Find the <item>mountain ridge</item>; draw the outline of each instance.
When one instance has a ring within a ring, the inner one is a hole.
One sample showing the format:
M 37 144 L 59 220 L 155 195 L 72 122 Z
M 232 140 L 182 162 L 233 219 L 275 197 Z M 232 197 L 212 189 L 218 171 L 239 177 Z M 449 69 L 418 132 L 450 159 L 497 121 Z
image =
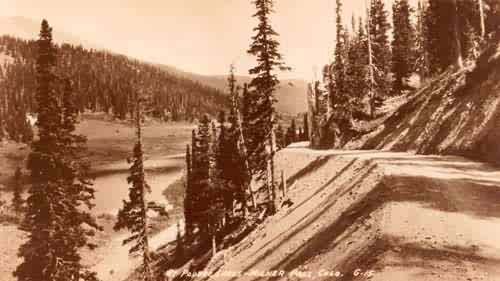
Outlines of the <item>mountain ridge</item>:
M 81 45 L 85 48 L 101 50 L 114 54 L 127 56 L 127 58 L 151 65 L 159 68 L 174 75 L 190 79 L 223 92 L 227 92 L 227 76 L 221 74 L 209 75 L 200 74 L 184 70 L 177 67 L 162 63 L 146 61 L 102 47 L 78 37 L 61 29 L 56 26 L 54 29 L 54 41 L 59 44 L 66 43 L 73 45 Z M 306 98 L 307 81 L 300 79 L 283 79 L 280 87 L 277 92 L 276 97 L 278 99 L 277 108 L 280 113 L 294 115 L 307 111 Z M 0 35 L 8 35 L 25 39 L 35 39 L 39 31 L 39 25 L 35 20 L 20 16 L 0 18 Z M 251 80 L 250 76 L 239 75 L 236 78 L 240 84 L 247 83 Z
M 307 82 L 301 79 L 294 78 L 292 79 L 282 79 L 279 87 L 277 91 L 276 98 L 278 99 L 277 108 L 281 113 L 294 115 L 308 111 L 307 110 L 307 102 L 306 98 Z M 224 92 L 227 92 L 227 76 L 219 74 L 217 75 L 208 75 L 198 74 L 182 70 L 172 66 L 163 64 L 157 64 L 157 66 L 166 71 L 194 80 L 198 81 L 203 84 L 217 89 Z M 236 75 L 237 83 L 241 85 L 245 83 L 249 83 L 251 80 L 251 76 L 241 75 Z

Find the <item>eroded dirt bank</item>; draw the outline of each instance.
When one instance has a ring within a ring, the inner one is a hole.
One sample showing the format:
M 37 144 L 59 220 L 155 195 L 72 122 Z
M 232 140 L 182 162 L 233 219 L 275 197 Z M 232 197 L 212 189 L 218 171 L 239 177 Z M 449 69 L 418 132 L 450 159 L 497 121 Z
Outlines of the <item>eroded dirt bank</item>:
M 473 64 L 458 70 L 452 67 L 442 74 L 425 84 L 403 104 L 397 108 L 387 120 L 369 135 L 362 137 L 367 141 L 358 145 L 349 147 L 360 147 L 364 149 L 380 149 L 396 151 L 415 151 L 420 154 L 436 154 L 465 156 L 500 165 L 500 147 L 498 143 L 500 135 L 500 42 L 489 46 Z

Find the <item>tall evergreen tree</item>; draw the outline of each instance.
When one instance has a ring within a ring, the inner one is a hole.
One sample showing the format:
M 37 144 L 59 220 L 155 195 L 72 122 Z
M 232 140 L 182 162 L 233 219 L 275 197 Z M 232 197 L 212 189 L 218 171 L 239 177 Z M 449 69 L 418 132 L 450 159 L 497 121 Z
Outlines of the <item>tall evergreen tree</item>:
M 226 135 L 227 136 L 225 150 L 224 154 L 228 160 L 223 172 L 226 176 L 227 183 L 234 195 L 234 200 L 241 203 L 243 214 L 246 215 L 246 193 L 247 191 L 252 194 L 250 187 L 250 173 L 246 156 L 246 149 L 241 127 L 239 108 L 239 95 L 234 74 L 234 68 L 232 65 L 228 79 L 228 84 L 230 91 L 230 100 L 231 108 L 228 120 L 229 126 Z
M 334 60 L 332 68 L 333 74 L 333 91 L 330 92 L 330 99 L 332 108 L 334 109 L 336 113 L 341 115 L 350 114 L 349 101 L 349 97 L 346 73 L 346 68 L 347 62 L 346 55 L 348 48 L 346 40 L 345 31 L 342 22 L 342 4 L 341 0 L 336 0 L 336 42 L 334 56 Z
M 21 228 L 28 233 L 28 240 L 19 248 L 19 255 L 24 261 L 18 266 L 14 274 L 20 281 L 45 280 L 50 281 L 79 280 L 96 280 L 96 275 L 81 265 L 80 248 L 85 247 L 94 248 L 95 246 L 87 240 L 98 227 L 95 220 L 85 208 L 91 208 L 94 194 L 88 175 L 88 162 L 84 160 L 85 137 L 74 135 L 73 130 L 76 119 L 67 115 L 72 115 L 69 97 L 64 93 L 62 107 L 59 102 L 60 94 L 58 85 L 60 81 L 53 72 L 56 62 L 55 48 L 52 42 L 52 31 L 47 21 L 43 19 L 38 43 L 37 76 L 37 114 L 38 139 L 31 144 L 32 151 L 29 156 L 28 161 L 32 184 L 28 192 L 27 209 Z
M 442 62 L 444 59 L 448 57 L 448 55 L 442 54 L 443 52 L 440 46 L 440 42 L 441 34 L 445 33 L 440 31 L 440 26 L 441 26 L 439 18 L 439 5 L 438 1 L 429 1 L 427 6 L 424 11 L 424 37 L 426 38 L 425 42 L 425 49 L 428 55 L 429 67 L 429 74 L 434 75 L 438 73 L 442 70 L 443 66 L 446 67 L 449 65 L 449 61 Z M 446 45 L 443 49 L 447 47 L 449 49 L 452 47 L 449 45 L 450 39 L 443 43 Z
M 211 126 L 212 132 L 210 136 L 209 149 L 208 153 L 209 161 L 209 179 L 206 188 L 205 196 L 207 205 L 204 211 L 204 218 L 205 226 L 203 229 L 207 229 L 206 235 L 211 237 L 212 245 L 212 254 L 215 255 L 217 251 L 217 235 L 224 225 L 225 211 L 225 196 L 231 198 L 231 203 L 228 204 L 227 209 L 232 209 L 232 200 L 234 197 L 234 193 L 228 188 L 227 182 L 223 177 L 223 166 L 221 165 L 224 161 L 224 157 L 220 157 L 221 152 L 219 151 L 217 129 L 215 123 L 211 122 Z M 225 123 L 225 117 L 223 113 L 220 119 L 222 125 Z M 222 139 L 226 139 L 225 128 L 221 131 L 222 135 Z M 221 148 L 225 148 L 223 144 Z M 220 159 L 223 161 L 216 161 Z
M 426 48 L 427 44 L 428 37 L 428 32 L 426 31 L 425 18 L 425 14 L 426 8 L 422 2 L 423 1 L 419 1 L 417 8 L 417 18 L 415 32 L 414 49 L 413 53 L 414 59 L 414 64 L 413 68 L 419 75 L 421 79 L 428 78 L 430 69 L 428 52 Z
M 393 3 L 393 32 L 394 36 L 392 43 L 392 71 L 394 75 L 393 85 L 392 87 L 393 95 L 400 95 L 405 88 L 407 87 L 410 76 L 413 71 L 412 66 L 412 58 L 414 31 L 410 19 L 412 10 L 407 0 L 399 0 Z
M 137 94 L 136 99 L 135 111 L 136 139 L 136 144 L 134 145 L 133 154 L 129 161 L 132 165 L 129 169 L 130 174 L 127 180 L 131 185 L 129 189 L 129 199 L 123 201 L 124 205 L 118 212 L 117 221 L 114 227 L 116 231 L 123 229 L 128 229 L 132 235 L 123 241 L 124 244 L 128 244 L 133 243 L 129 251 L 130 254 L 138 254 L 142 256 L 142 260 L 140 268 L 140 278 L 145 281 L 154 281 L 154 273 L 152 267 L 151 253 L 149 247 L 148 230 L 149 232 L 148 211 L 153 211 L 157 212 L 161 215 L 167 215 L 164 207 L 158 205 L 154 202 L 148 202 L 146 198 L 146 194 L 152 191 L 146 180 L 144 166 L 142 138 L 142 121 L 143 117 L 142 108 L 142 98 Z
M 274 160 L 275 146 L 274 127 L 276 122 L 275 117 L 275 105 L 276 100 L 274 96 L 276 90 L 280 82 L 275 72 L 277 70 L 286 70 L 291 69 L 284 65 L 282 55 L 278 52 L 279 43 L 276 38 L 278 34 L 271 25 L 271 21 L 270 16 L 273 11 L 274 0 L 253 0 L 256 10 L 254 16 L 258 21 L 258 26 L 253 30 L 257 33 L 252 37 L 252 41 L 248 53 L 257 57 L 257 66 L 249 70 L 249 73 L 254 76 L 249 85 L 252 93 L 251 97 L 255 106 L 254 111 L 249 121 L 252 131 L 248 139 L 248 146 L 251 157 L 253 171 L 258 177 L 264 181 L 268 191 L 268 198 L 270 205 L 270 210 L 273 214 L 276 209 L 276 193 L 274 173 Z
M 193 153 L 191 186 L 194 194 L 191 207 L 192 211 L 193 223 L 200 231 L 201 239 L 205 241 L 209 238 L 210 228 L 210 208 L 210 176 L 211 164 L 210 145 L 212 141 L 210 122 L 208 115 L 204 115 L 198 125 L 198 131 L 196 135 L 195 143 L 193 143 Z
M 233 143 L 235 140 L 238 153 L 233 158 L 237 163 L 232 167 L 240 167 L 238 172 L 234 172 L 235 176 L 234 181 L 236 185 L 240 185 L 243 190 L 239 192 L 236 197 L 241 203 L 245 217 L 247 211 L 246 192 L 251 196 L 252 206 L 256 208 L 256 204 L 255 197 L 250 185 L 251 177 L 251 172 L 246 141 L 246 136 L 249 132 L 245 133 L 245 113 L 240 114 L 240 100 L 237 87 L 234 87 L 236 80 L 234 77 L 234 68 L 231 67 L 230 75 L 229 84 L 231 91 L 231 110 L 228 120 L 231 126 L 228 134 L 232 137 Z M 249 100 L 247 87 L 245 83 L 243 90 L 243 112 L 248 112 L 248 104 Z
M 457 12 L 457 4 L 455 0 L 451 0 L 449 1 L 429 1 L 425 14 L 426 48 L 429 57 L 430 73 L 435 74 L 442 72 L 449 66 L 455 64 L 461 64 L 462 58 L 461 41 L 459 36 Z
M 346 71 L 347 77 L 348 92 L 351 100 L 351 109 L 354 117 L 358 117 L 363 110 L 363 99 L 366 98 L 367 90 L 367 82 L 366 84 L 368 62 L 367 45 L 365 30 L 362 19 L 360 19 L 357 29 L 348 47 L 347 60 L 348 62 Z M 353 28 L 356 28 L 355 24 L 353 22 Z
M 388 21 L 388 13 L 385 8 L 383 0 L 371 0 L 369 25 L 373 59 L 375 82 L 376 95 L 378 99 L 382 99 L 390 93 L 390 87 L 391 83 L 389 74 L 391 69 L 391 52 L 388 33 L 390 29 L 390 25 Z
M 367 75 L 366 79 L 369 104 L 369 114 L 372 120 L 375 116 L 377 104 L 376 83 L 375 77 L 376 67 L 374 62 L 373 47 L 373 42 L 371 32 L 372 21 L 371 16 L 370 8 L 367 8 L 367 24 L 366 29 L 367 37 L 366 35 L 367 43 L 367 57 L 368 61 L 367 70 Z
M 233 135 L 232 128 L 226 128 L 226 121 L 227 123 L 225 112 L 221 111 L 218 118 L 219 128 L 219 135 L 215 137 L 215 145 L 217 146 L 215 152 L 215 165 L 217 181 L 220 186 L 220 190 L 223 201 L 226 221 L 230 221 L 230 216 L 234 210 L 234 202 L 236 193 L 241 187 L 233 184 L 232 180 L 231 169 L 233 164 L 232 157 L 237 157 L 239 153 L 236 146 L 237 136 Z

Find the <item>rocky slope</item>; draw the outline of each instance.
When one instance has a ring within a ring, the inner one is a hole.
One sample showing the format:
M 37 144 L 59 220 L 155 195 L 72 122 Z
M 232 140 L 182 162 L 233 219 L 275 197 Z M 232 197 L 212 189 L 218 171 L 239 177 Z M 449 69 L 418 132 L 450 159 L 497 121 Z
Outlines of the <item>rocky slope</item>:
M 374 132 L 367 139 L 361 148 L 366 149 L 381 149 L 397 151 L 414 151 L 420 154 L 449 154 L 466 156 L 498 164 L 500 160 L 500 146 L 498 141 L 500 137 L 500 44 L 492 44 L 481 56 L 474 65 L 458 71 L 451 69 L 426 85 L 397 110 Z

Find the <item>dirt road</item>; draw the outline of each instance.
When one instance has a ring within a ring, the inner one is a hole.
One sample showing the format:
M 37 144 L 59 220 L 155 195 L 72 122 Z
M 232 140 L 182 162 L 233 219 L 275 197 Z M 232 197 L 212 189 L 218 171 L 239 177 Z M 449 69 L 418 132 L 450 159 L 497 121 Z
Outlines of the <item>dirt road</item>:
M 459 280 L 479 280 L 500 281 L 500 173 L 500 169 L 458 157 L 428 156 L 378 151 L 311 151 L 302 144 L 296 144 L 279 153 L 276 161 L 278 168 L 287 172 L 290 188 L 289 196 L 294 204 L 288 208 L 284 208 L 241 243 L 221 254 L 226 262 L 219 272 L 235 271 L 243 274 L 238 277 L 212 277 L 213 280 L 373 280 L 381 281 L 420 280 L 454 281 Z M 266 273 L 273 270 L 284 270 L 285 276 L 265 277 L 254 272 Z M 332 278 L 338 271 L 339 277 Z

